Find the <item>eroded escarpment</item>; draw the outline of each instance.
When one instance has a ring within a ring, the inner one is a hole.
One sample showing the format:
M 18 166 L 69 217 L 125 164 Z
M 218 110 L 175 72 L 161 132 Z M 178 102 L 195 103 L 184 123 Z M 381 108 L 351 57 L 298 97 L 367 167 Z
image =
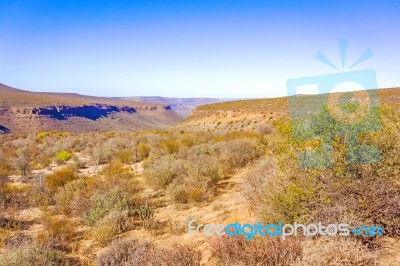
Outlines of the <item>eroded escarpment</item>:
M 18 107 L 12 106 L 0 108 L 0 125 L 4 126 L 3 133 L 32 133 L 53 130 L 59 131 L 76 132 L 122 131 L 127 130 L 156 129 L 163 129 L 176 124 L 180 122 L 182 118 L 177 113 L 167 106 L 157 105 L 120 106 L 105 104 L 89 104 L 76 106 L 62 105 L 50 105 L 41 107 L 35 106 L 24 106 Z
M 169 106 L 139 106 L 135 107 L 129 106 L 119 106 L 100 104 L 95 104 L 91 105 L 73 106 L 60 105 L 56 105 L 44 107 L 24 107 L 10 108 L 8 111 L 17 115 L 31 115 L 42 116 L 51 118 L 59 120 L 67 120 L 71 117 L 79 117 L 94 120 L 101 118 L 107 117 L 112 114 L 121 113 L 129 113 L 131 114 L 142 111 L 155 111 L 170 110 Z M 7 108 L 2 108 L 3 113 L 7 112 Z

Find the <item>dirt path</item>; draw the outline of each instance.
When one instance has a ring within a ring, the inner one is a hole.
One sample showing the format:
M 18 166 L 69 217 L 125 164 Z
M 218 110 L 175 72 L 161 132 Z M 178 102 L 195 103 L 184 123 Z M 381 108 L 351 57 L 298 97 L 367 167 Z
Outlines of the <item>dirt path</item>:
M 211 256 L 207 243 L 208 237 L 201 233 L 198 237 L 193 232 L 189 237 L 188 230 L 188 221 L 195 218 L 197 224 L 204 224 L 208 223 L 217 224 L 226 224 L 237 221 L 243 223 L 254 222 L 255 220 L 242 195 L 240 187 L 244 180 L 248 170 L 242 170 L 229 179 L 221 180 L 217 186 L 217 195 L 211 201 L 192 205 L 179 205 L 173 204 L 163 192 L 158 192 L 146 187 L 145 191 L 151 195 L 159 201 L 163 202 L 163 206 L 156 208 L 154 218 L 158 221 L 167 225 L 167 230 L 155 235 L 150 232 L 143 230 L 132 231 L 127 235 L 148 240 L 152 240 L 161 244 L 169 244 L 173 242 L 184 243 L 190 244 L 196 247 L 202 252 L 203 256 L 202 263 L 207 264 Z M 139 178 L 143 182 L 142 176 L 143 170 L 141 164 L 138 168 Z

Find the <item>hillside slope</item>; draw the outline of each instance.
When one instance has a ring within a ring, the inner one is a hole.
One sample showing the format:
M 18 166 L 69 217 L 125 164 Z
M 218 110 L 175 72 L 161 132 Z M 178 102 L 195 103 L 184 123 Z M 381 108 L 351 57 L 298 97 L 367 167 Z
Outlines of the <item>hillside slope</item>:
M 161 104 L 149 103 L 144 103 L 119 99 L 87 96 L 77 94 L 39 93 L 26 91 L 13 88 L 0 84 L 0 130 L 3 132 L 36 132 L 52 130 L 74 132 L 105 131 L 114 131 L 144 129 L 159 129 L 174 125 L 182 120 L 182 116 L 177 113 L 167 106 Z
M 179 124 L 177 127 L 192 130 L 252 130 L 258 127 L 258 126 L 283 117 L 289 117 L 288 97 L 283 97 L 279 98 L 262 99 L 246 100 L 242 100 L 203 105 L 193 110 L 192 115 Z M 384 105 L 391 105 L 400 106 L 400 88 L 393 88 L 391 89 L 378 89 L 379 102 Z M 302 95 L 305 104 L 312 110 L 313 105 L 317 105 L 326 100 L 324 95 Z

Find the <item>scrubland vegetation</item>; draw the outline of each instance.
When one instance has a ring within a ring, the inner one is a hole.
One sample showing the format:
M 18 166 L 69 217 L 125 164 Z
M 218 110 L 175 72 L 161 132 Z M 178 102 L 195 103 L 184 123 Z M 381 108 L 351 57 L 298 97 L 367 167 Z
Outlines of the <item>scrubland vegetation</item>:
M 270 124 L 266 122 L 255 130 L 241 131 L 198 130 L 188 131 L 173 129 L 165 131 L 117 132 L 71 134 L 54 132 L 43 132 L 36 135 L 20 135 L 8 134 L 0 136 L 2 143 L 0 150 L 0 265 L 199 265 L 203 263 L 213 265 L 379 265 L 384 252 L 380 241 L 375 238 L 352 237 L 314 238 L 293 237 L 283 241 L 278 238 L 256 237 L 251 242 L 239 237 L 217 237 L 204 240 L 183 240 L 182 233 L 172 232 L 171 223 L 159 215 L 166 207 L 178 211 L 187 209 L 196 210 L 211 205 L 224 193 L 239 191 L 255 218 L 266 223 L 282 222 L 287 223 L 347 223 L 353 226 L 368 225 L 381 225 L 386 237 L 398 239 L 400 231 L 400 120 L 398 109 L 386 105 L 381 109 L 383 126 L 380 132 L 361 134 L 360 142 L 375 146 L 381 151 L 381 161 L 371 164 L 347 162 L 346 138 L 335 137 L 333 143 L 333 167 L 321 169 L 301 169 L 297 158 L 302 150 L 318 147 L 319 141 L 302 141 L 293 137 L 289 119 L 279 119 Z M 317 129 L 322 127 L 321 123 L 330 123 L 329 115 L 323 114 L 314 118 Z M 231 178 L 241 176 L 242 183 L 230 183 Z M 219 202 L 217 209 L 224 209 L 224 202 Z M 205 248 L 210 255 L 204 260 Z

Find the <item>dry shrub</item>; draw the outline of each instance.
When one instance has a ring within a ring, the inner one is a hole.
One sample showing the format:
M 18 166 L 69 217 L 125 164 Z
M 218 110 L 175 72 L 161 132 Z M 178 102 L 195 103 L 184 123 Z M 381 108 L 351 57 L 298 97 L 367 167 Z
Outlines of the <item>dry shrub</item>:
M 181 204 L 193 203 L 198 202 L 204 201 L 211 197 L 214 193 L 214 187 L 215 183 L 212 183 L 207 177 L 199 176 L 188 176 L 186 177 L 180 177 L 175 179 L 167 188 L 167 192 L 173 202 Z
M 94 240 L 96 241 L 103 247 L 110 243 L 118 233 L 117 229 L 114 226 L 110 225 L 100 225 L 93 228 L 93 229 L 91 234 Z
M 191 248 L 190 247 L 178 244 L 174 244 L 168 247 L 160 248 L 149 242 L 140 242 L 135 239 L 128 239 L 124 240 L 119 240 L 115 242 L 109 247 L 98 255 L 96 265 L 101 266 L 109 266 L 116 265 L 120 266 L 143 265 L 177 266 L 199 266 L 201 257 L 200 253 Z
M 132 156 L 133 152 L 132 150 L 124 149 L 123 150 L 119 150 L 116 154 L 116 158 L 124 164 L 128 164 L 132 162 Z
M 259 126 L 258 126 L 257 130 L 260 134 L 264 134 L 265 135 L 273 133 L 273 126 L 269 124 L 263 124 Z
M 16 156 L 15 160 L 13 160 L 14 167 L 24 176 L 29 174 L 31 169 L 32 151 L 30 148 L 25 145 L 16 149 Z
M 117 211 L 121 212 L 126 211 L 129 213 L 133 212 L 134 207 L 132 203 L 131 199 L 127 193 L 118 189 L 114 189 L 113 191 L 107 192 L 100 192 L 93 195 L 90 199 L 91 203 L 90 202 L 90 207 L 87 211 L 85 219 L 85 224 L 92 226 L 94 225 L 104 217 L 108 215 L 112 212 Z
M 214 137 L 214 141 L 218 142 L 222 142 L 235 140 L 242 139 L 250 139 L 262 141 L 263 140 L 263 136 L 259 133 L 254 132 L 250 131 L 232 131 L 222 134 L 220 134 Z
M 5 266 L 20 266 L 24 265 L 35 266 L 45 266 L 43 265 L 50 266 L 71 265 L 63 252 L 54 250 L 35 247 L 28 247 L 24 248 L 18 249 L 7 253 L 0 257 L 0 265 Z
M 0 206 L 6 208 L 12 209 L 14 210 L 28 208 L 30 205 L 29 199 L 29 195 L 31 192 L 31 188 L 28 186 L 19 185 L 8 182 L 8 179 L 3 179 L 3 182 L 0 188 Z
M 147 203 L 149 202 L 146 202 L 140 206 L 135 210 L 138 215 L 140 219 L 143 223 L 143 227 L 146 229 L 148 229 L 152 228 L 155 221 L 154 218 L 154 211 L 152 207 Z
M 201 259 L 201 253 L 188 246 L 183 245 L 175 243 L 170 246 L 156 249 L 154 255 L 152 259 L 152 265 L 178 266 L 199 266 Z
M 148 157 L 150 153 L 151 148 L 149 144 L 142 142 L 140 142 L 137 146 L 136 150 L 137 152 L 137 156 L 136 160 L 139 161 L 141 161 Z
M 237 139 L 230 141 L 219 143 L 220 151 L 220 162 L 222 169 L 224 173 L 232 173 L 235 169 L 244 167 L 255 159 L 261 156 L 264 152 L 261 144 L 256 141 L 249 139 Z
M 36 240 L 38 245 L 42 247 L 57 250 L 68 251 L 70 248 L 70 244 L 75 234 L 74 229 L 75 225 L 64 217 L 53 217 L 48 214 L 44 214 L 42 218 L 42 223 L 44 226 L 44 230 L 38 234 Z
M 310 216 L 310 211 L 311 207 L 315 207 L 318 203 L 323 201 L 323 196 L 317 191 L 316 179 L 310 176 L 306 178 L 302 176 L 297 180 L 283 174 L 274 158 L 266 158 L 261 160 L 246 174 L 246 178 L 242 185 L 242 194 L 249 202 L 249 206 L 251 206 L 261 218 L 271 222 L 278 222 L 291 223 L 296 222 L 307 223 Z
M 127 211 L 120 212 L 114 211 L 104 217 L 99 221 L 97 223 L 92 232 L 93 238 L 100 243 L 100 245 L 104 246 L 111 242 L 116 235 L 122 233 L 128 229 L 129 221 L 129 215 Z
M 183 170 L 183 161 L 178 159 L 175 156 L 169 155 L 166 156 L 153 158 L 150 158 L 145 167 L 146 167 L 143 173 L 146 183 L 153 188 L 156 189 L 166 188 Z
M 379 265 L 379 254 L 374 251 L 368 250 L 361 242 L 351 238 L 336 238 L 332 239 L 326 238 L 319 238 L 316 240 L 309 240 L 304 243 L 303 254 L 302 259 L 298 261 L 293 265 L 298 266 L 308 266 L 331 265 L 341 265 L 346 266 L 355 265 L 362 266 Z
M 121 233 L 126 231 L 130 228 L 129 225 L 129 217 L 130 219 L 129 213 L 126 209 L 125 211 L 113 211 L 111 212 L 100 220 L 96 225 L 99 226 L 111 226 L 115 228 L 117 233 Z
M 113 160 L 102 170 L 100 174 L 104 175 L 109 178 L 116 179 L 116 178 L 121 179 L 126 179 L 134 177 L 134 173 L 130 171 L 128 167 L 124 166 L 123 162 L 118 159 L 114 159 L 116 160 Z
M 242 184 L 242 194 L 253 208 L 257 208 L 258 214 L 263 212 L 264 205 L 268 203 L 268 198 L 271 191 L 277 188 L 271 184 L 276 180 L 275 176 L 278 170 L 275 161 L 272 159 L 261 159 L 246 175 L 245 180 Z
M 79 213 L 74 208 L 73 204 L 75 199 L 80 198 L 79 194 L 83 193 L 86 188 L 87 188 L 87 184 L 85 180 L 83 179 L 78 179 L 68 183 L 63 187 L 59 188 L 57 192 L 54 197 L 57 207 L 58 211 L 63 214 Z M 82 205 L 82 201 L 80 201 L 81 203 Z
M 134 239 L 132 240 L 119 240 L 115 242 L 109 247 L 98 255 L 96 263 L 97 266 L 112 266 L 116 265 L 120 266 L 143 265 L 149 265 L 148 263 L 150 260 L 152 252 L 152 244 L 148 242 L 140 242 Z
M 51 190 L 54 190 L 67 184 L 67 183 L 72 181 L 78 178 L 78 177 L 76 173 L 76 169 L 73 167 L 69 166 L 61 169 L 48 176 L 46 176 L 46 183 L 47 187 Z
M 8 230 L 4 228 L 0 227 L 0 248 L 4 248 L 3 247 L 4 244 L 5 246 L 7 239 L 9 239 L 13 236 L 12 231 Z
M 179 151 L 179 145 L 176 140 L 170 139 L 166 140 L 162 140 L 160 144 L 163 149 L 169 154 L 171 154 L 175 153 Z
M 222 176 L 220 172 L 219 165 L 215 157 L 204 154 L 199 154 L 197 155 L 189 155 L 184 164 L 184 170 L 179 177 L 175 178 L 173 182 L 168 187 L 167 191 L 171 198 L 174 202 L 183 204 L 188 203 L 205 201 L 214 195 L 215 186 Z
M 231 237 L 227 235 L 213 239 L 210 244 L 213 256 L 223 265 L 266 265 L 270 266 L 281 265 L 290 265 L 297 259 L 301 257 L 302 252 L 300 242 L 292 238 L 284 240 L 284 241 L 279 238 L 273 237 L 254 237 L 251 241 L 247 241 L 244 237 Z
M 22 232 L 17 232 L 14 234 L 10 235 L 5 239 L 4 244 L 6 248 L 12 250 L 12 249 L 16 249 L 31 245 L 33 241 L 32 237 Z

